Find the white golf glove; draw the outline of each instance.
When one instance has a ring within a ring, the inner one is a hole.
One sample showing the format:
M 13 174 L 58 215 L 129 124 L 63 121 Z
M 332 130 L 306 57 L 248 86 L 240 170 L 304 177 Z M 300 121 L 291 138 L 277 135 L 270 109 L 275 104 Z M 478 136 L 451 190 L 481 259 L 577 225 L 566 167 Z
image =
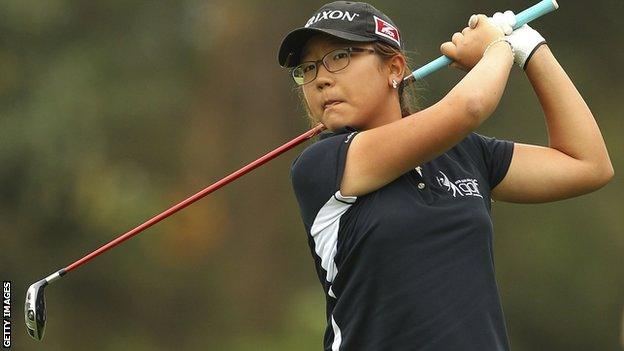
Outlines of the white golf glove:
M 513 31 L 510 35 L 506 36 L 514 49 L 515 53 L 515 57 L 514 61 L 523 69 L 526 69 L 526 66 L 529 60 L 538 47 L 547 42 L 542 35 L 541 35 L 527 24 L 526 24 Z
M 503 31 L 505 35 L 510 35 L 513 31 L 513 27 L 516 23 L 516 19 L 514 13 L 508 10 L 503 13 L 497 11 L 492 17 L 488 17 L 488 20 L 494 25 L 499 27 Z
M 504 13 L 498 12 L 488 19 L 501 29 L 505 33 L 507 41 L 511 44 L 515 54 L 514 62 L 523 69 L 526 69 L 526 66 L 529 60 L 537 48 L 542 44 L 547 43 L 543 36 L 526 24 L 514 30 L 513 27 L 516 23 L 516 19 L 514 13 L 511 11 L 505 11 Z

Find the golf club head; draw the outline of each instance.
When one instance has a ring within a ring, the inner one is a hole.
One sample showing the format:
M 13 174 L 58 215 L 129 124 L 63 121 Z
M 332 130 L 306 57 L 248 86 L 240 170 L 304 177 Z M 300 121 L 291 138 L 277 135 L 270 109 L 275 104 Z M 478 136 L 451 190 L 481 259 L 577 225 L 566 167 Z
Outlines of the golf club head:
M 25 303 L 25 320 L 28 331 L 31 337 L 39 341 L 43 339 L 46 323 L 46 310 L 44 289 L 48 284 L 45 278 L 33 284 L 28 288 Z

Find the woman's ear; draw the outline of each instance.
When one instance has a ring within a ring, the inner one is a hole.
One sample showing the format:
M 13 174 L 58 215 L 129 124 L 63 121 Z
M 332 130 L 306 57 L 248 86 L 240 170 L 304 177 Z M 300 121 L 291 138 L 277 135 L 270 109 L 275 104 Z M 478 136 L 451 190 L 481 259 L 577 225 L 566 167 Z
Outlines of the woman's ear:
M 404 56 L 400 55 L 396 55 L 387 61 L 388 73 L 389 73 L 388 78 L 388 82 L 391 87 L 393 84 L 393 80 L 400 83 L 403 79 L 407 65 L 406 61 Z

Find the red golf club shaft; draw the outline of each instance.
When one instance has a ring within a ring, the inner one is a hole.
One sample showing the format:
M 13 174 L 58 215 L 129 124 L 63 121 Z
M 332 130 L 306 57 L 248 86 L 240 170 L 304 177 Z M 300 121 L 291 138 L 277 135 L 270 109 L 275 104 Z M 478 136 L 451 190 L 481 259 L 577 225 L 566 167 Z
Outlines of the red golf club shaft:
M 63 271 L 64 274 L 82 265 L 101 254 L 125 241 L 164 219 L 179 211 L 218 189 L 260 166 L 296 146 L 325 130 L 325 126 L 319 124 L 305 133 L 277 148 L 256 160 L 195 194 L 152 218 L 142 224 L 120 236 L 68 266 Z

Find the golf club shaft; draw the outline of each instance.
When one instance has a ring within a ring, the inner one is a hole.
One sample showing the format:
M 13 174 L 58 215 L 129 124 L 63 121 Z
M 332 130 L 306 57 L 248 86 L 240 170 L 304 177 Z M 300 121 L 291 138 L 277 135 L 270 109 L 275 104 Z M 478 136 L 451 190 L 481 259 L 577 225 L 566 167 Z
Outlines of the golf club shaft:
M 181 210 L 216 190 L 220 188 L 305 141 L 310 139 L 327 128 L 323 124 L 318 125 L 285 144 L 222 179 L 161 213 L 83 257 L 77 261 L 45 278 L 49 284 L 71 271 L 112 248 L 177 212 Z M 527 9 L 516 15 L 517 24 L 515 28 L 519 27 L 558 8 L 556 0 L 544 0 L 539 3 Z M 428 75 L 437 71 L 443 67 L 447 66 L 453 61 L 442 55 L 441 57 L 420 68 L 404 79 L 412 77 L 416 79 L 421 79 Z
M 557 9 L 558 7 L 556 0 L 543 0 L 538 3 L 516 15 L 516 24 L 513 29 L 516 29 L 536 19 Z M 404 80 L 410 80 L 412 79 L 417 80 L 422 79 L 444 67 L 450 65 L 453 61 L 446 56 L 443 55 L 436 59 L 416 70 L 404 78 Z
M 256 160 L 195 194 L 145 222 L 92 252 L 77 261 L 45 278 L 49 284 L 62 276 L 121 243 L 166 218 L 188 206 L 216 190 L 220 188 L 269 161 L 296 146 L 322 132 L 325 128 L 321 123 L 313 128 Z

